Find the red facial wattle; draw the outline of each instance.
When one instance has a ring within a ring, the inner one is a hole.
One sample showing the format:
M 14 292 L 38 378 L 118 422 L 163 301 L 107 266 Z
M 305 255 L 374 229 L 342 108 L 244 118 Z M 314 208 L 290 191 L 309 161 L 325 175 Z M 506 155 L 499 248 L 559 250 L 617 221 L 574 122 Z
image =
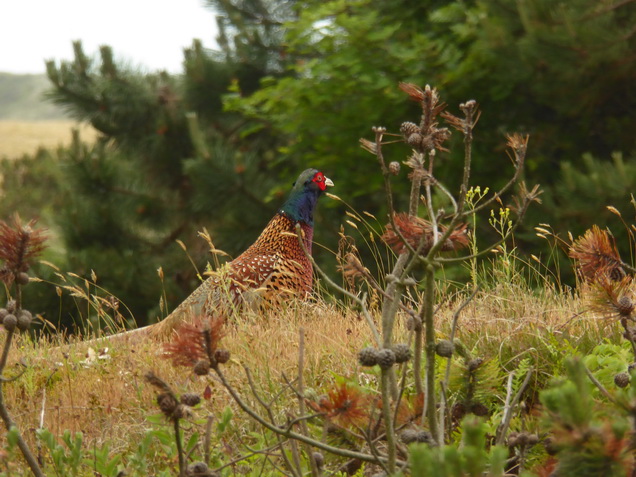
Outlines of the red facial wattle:
M 314 176 L 312 180 L 319 188 L 321 191 L 325 191 L 328 185 L 329 186 L 333 186 L 333 182 L 328 178 L 321 172 L 317 172 Z

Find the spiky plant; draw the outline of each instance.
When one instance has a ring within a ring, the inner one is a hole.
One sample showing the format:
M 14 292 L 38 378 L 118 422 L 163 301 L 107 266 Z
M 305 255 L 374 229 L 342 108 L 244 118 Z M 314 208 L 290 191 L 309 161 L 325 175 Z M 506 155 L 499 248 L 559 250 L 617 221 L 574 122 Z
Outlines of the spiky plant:
M 45 246 L 46 236 L 44 230 L 35 227 L 36 221 L 31 221 L 24 225 L 19 216 L 15 215 L 10 223 L 0 221 L 0 258 L 4 263 L 0 271 L 0 278 L 5 284 L 9 292 L 13 287 L 14 295 L 9 297 L 5 307 L 0 308 L 0 316 L 6 334 L 0 359 L 0 415 L 7 430 L 17 427 L 5 404 L 3 388 L 6 383 L 18 379 L 19 375 L 9 378 L 3 375 L 6 366 L 11 344 L 16 332 L 27 332 L 32 322 L 32 314 L 22 306 L 22 287 L 29 283 L 29 277 L 28 272 L 34 259 L 41 253 Z M 44 475 L 37 461 L 19 432 L 17 432 L 18 445 L 32 472 L 38 477 Z

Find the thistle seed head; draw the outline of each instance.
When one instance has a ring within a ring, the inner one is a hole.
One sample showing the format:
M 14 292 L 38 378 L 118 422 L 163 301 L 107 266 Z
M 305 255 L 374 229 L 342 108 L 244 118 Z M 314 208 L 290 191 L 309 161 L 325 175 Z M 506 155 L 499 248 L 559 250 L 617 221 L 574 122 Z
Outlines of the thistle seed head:
M 197 361 L 193 368 L 194 373 L 199 376 L 204 376 L 208 374 L 209 374 L 210 368 L 210 363 L 209 361 L 205 359 L 200 359 L 202 360 Z
M 30 312 L 26 310 L 21 310 L 17 317 L 17 328 L 21 331 L 26 331 L 30 327 L 32 320 L 32 316 Z
M 422 131 L 420 131 L 420 127 L 416 124 L 412 122 L 403 122 L 400 127 L 400 131 L 404 137 L 408 139 L 412 134 L 418 134 Z
M 5 329 L 9 332 L 14 331 L 16 327 L 17 323 L 17 319 L 15 315 L 11 314 L 6 314 L 3 319 L 2 323 Z
M 404 343 L 399 343 L 392 346 L 392 348 L 395 354 L 396 362 L 398 364 L 406 362 L 410 360 L 412 356 L 411 350 L 408 344 Z
M 228 362 L 231 356 L 230 351 L 223 349 L 219 349 L 215 351 L 214 356 L 215 360 L 220 364 L 224 364 Z
M 382 349 L 378 351 L 378 358 L 377 362 L 379 366 L 383 369 L 389 369 L 394 365 L 396 361 L 396 357 L 394 351 L 390 349 Z
M 161 411 L 167 418 L 171 419 L 173 416 L 177 407 L 179 404 L 171 393 L 161 393 L 157 395 L 157 403 Z
M 454 347 L 453 343 L 448 340 L 440 340 L 436 345 L 435 350 L 436 354 L 441 357 L 450 358 L 454 351 Z
M 467 365 L 468 369 L 470 372 L 474 372 L 476 370 L 482 365 L 484 360 L 481 358 L 477 358 L 470 360 Z
M 618 299 L 616 304 L 617 310 L 621 316 L 630 316 L 634 310 L 635 305 L 631 298 L 627 296 L 623 295 Z
M 423 139 L 422 135 L 418 132 L 417 133 L 413 133 L 408 136 L 407 141 L 408 144 L 415 149 L 420 149 L 422 145 L 422 141 Z
M 367 347 L 363 349 L 358 353 L 358 361 L 361 366 L 369 367 L 374 366 L 378 363 L 379 354 L 377 349 L 372 347 Z
M 181 394 L 180 401 L 181 403 L 191 407 L 193 407 L 199 404 L 201 400 L 201 398 L 198 394 L 192 393 L 186 393 L 182 395 Z
M 614 377 L 614 382 L 618 387 L 623 388 L 627 387 L 629 384 L 631 379 L 629 374 L 625 372 L 617 373 Z

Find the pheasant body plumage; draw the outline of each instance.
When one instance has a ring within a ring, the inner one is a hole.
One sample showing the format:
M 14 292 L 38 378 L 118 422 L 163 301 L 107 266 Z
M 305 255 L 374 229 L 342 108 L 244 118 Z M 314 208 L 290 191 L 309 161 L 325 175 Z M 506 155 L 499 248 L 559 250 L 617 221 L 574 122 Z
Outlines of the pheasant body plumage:
M 189 297 L 161 322 L 136 331 L 148 330 L 151 336 L 166 337 L 184 321 L 202 314 L 211 316 L 223 306 L 230 305 L 266 306 L 277 304 L 292 297 L 305 297 L 311 292 L 313 279 L 313 266 L 300 244 L 296 229 L 298 223 L 304 246 L 311 254 L 313 238 L 313 214 L 318 198 L 332 182 L 320 170 L 308 169 L 301 174 L 295 183 L 288 199 L 278 212 L 270 221 L 256 241 L 238 257 L 227 264 L 221 271 L 206 279 Z

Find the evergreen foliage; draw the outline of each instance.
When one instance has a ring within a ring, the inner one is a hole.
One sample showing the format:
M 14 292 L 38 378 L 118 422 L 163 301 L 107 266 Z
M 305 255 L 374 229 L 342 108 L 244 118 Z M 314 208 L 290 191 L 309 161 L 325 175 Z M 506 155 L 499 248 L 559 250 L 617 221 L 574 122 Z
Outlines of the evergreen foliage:
M 102 47 L 100 60 L 87 58 L 77 41 L 74 61 L 46 65 L 53 87 L 50 93 L 52 100 L 63 105 L 78 119 L 89 122 L 103 135 L 94 146 L 86 145 L 76 136 L 71 147 L 61 154 L 63 166 L 63 207 L 56 217 L 67 251 L 69 268 L 84 276 L 95 270 L 103 287 L 125 302 L 139 322 L 161 316 L 157 306 L 162 293 L 160 281 L 154 273 L 161 266 L 170 278 L 166 281 L 168 302 L 177 303 L 197 285 L 197 273 L 175 241 L 183 241 L 202 274 L 207 246 L 196 234 L 205 227 L 213 231 L 213 238 L 225 250 L 235 255 L 253 241 L 280 203 L 286 184 L 272 192 L 276 177 L 265 174 L 266 162 L 247 148 L 239 149 L 235 127 L 242 120 L 235 114 L 221 111 L 221 97 L 230 85 L 230 68 L 204 51 L 198 41 L 186 53 L 186 80 L 164 74 L 145 75 L 115 64 L 110 48 Z M 253 140 L 254 150 L 259 148 L 259 140 Z

